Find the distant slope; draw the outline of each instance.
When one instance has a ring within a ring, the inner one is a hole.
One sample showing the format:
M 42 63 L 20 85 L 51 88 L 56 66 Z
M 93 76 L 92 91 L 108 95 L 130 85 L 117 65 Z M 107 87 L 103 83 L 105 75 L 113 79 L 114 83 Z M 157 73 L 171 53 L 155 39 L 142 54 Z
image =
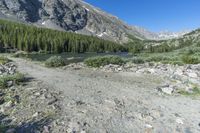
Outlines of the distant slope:
M 189 47 L 198 47 L 199 50 L 200 46 L 200 28 L 189 33 L 184 35 L 181 37 L 172 39 L 164 40 L 142 40 L 135 38 L 134 37 L 134 36 L 129 35 L 130 38 L 135 41 L 132 41 L 126 44 L 130 52 L 136 53 L 145 52 L 151 53 L 162 52 L 168 52 L 176 50 L 183 49 Z
M 156 41 L 146 41 L 144 44 L 148 50 L 149 49 L 152 52 L 166 52 L 174 50 L 181 49 L 186 47 L 195 46 L 200 46 L 200 29 L 196 29 L 198 30 L 195 30 L 187 34 L 186 34 L 179 38 L 166 40 Z

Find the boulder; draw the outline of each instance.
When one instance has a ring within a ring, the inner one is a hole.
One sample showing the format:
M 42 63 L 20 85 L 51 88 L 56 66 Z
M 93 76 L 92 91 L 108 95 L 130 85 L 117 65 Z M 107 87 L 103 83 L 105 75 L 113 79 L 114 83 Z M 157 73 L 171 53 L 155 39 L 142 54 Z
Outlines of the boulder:
M 169 85 L 164 85 L 166 86 L 161 86 L 157 88 L 157 90 L 166 94 L 167 94 L 171 95 L 174 91 L 174 87 Z

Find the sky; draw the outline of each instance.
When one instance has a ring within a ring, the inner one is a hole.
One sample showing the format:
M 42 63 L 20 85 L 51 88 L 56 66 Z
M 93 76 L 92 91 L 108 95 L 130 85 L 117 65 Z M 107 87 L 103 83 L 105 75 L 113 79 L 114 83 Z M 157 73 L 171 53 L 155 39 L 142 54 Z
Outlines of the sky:
M 155 32 L 164 31 L 171 31 L 176 32 L 186 30 L 192 30 L 198 28 L 200 28 L 200 0 L 84 0 L 87 2 L 101 9 L 118 17 L 130 25 L 134 25 L 142 27 Z

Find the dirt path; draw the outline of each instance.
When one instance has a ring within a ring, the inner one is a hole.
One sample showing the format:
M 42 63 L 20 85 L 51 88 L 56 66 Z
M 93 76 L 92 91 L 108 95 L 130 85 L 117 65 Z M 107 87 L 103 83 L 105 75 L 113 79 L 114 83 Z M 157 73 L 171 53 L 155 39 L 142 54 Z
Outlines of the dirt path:
M 194 99 L 182 96 L 172 96 L 162 95 L 154 89 L 160 84 L 166 82 L 160 77 L 156 77 L 153 75 L 147 75 L 131 73 L 109 73 L 91 70 L 91 69 L 74 70 L 50 69 L 22 59 L 11 59 L 15 61 L 18 66 L 19 72 L 26 73 L 32 77 L 42 81 L 53 89 L 55 89 L 62 92 L 63 100 L 62 98 L 63 112 L 55 125 L 53 132 L 65 133 L 66 131 L 73 132 L 106 133 L 124 133 L 145 132 L 149 133 L 153 132 L 160 133 L 183 133 L 181 132 L 190 133 L 200 133 L 200 103 L 198 99 Z

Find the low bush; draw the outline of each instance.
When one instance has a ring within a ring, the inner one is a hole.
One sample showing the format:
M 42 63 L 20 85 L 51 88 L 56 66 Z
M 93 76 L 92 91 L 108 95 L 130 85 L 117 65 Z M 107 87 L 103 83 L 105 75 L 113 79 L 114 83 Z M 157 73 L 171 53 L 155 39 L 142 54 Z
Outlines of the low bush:
M 200 96 L 200 88 L 196 87 L 195 86 L 192 90 L 192 94 L 191 92 L 184 91 L 180 91 L 177 93 L 187 96 Z
M 166 64 L 170 64 L 174 65 L 183 66 L 185 64 L 181 61 L 163 61 L 160 63 Z
M 121 57 L 117 56 L 104 56 L 100 57 L 95 57 L 89 58 L 85 60 L 84 59 L 84 63 L 88 66 L 93 67 L 98 67 L 107 65 L 112 64 L 121 65 L 125 63 L 125 62 Z
M 152 56 L 147 58 L 146 61 L 149 62 L 157 62 L 166 61 L 170 61 L 171 59 L 171 58 L 164 56 L 163 56 L 157 55 L 159 56 Z
M 200 60 L 196 57 L 195 57 L 188 55 L 183 55 L 181 59 L 182 59 L 183 63 L 188 64 L 196 64 L 200 63 Z
M 0 64 L 5 64 L 9 62 L 9 59 L 5 57 L 1 56 L 0 57 Z
M 11 81 L 14 83 L 12 84 L 19 84 L 19 83 L 24 81 L 25 79 L 24 75 L 20 73 L 17 73 L 13 75 L 5 75 L 1 77 L 0 78 L 0 88 L 4 88 L 8 87 L 8 82 Z
M 131 58 L 131 62 L 137 64 L 141 64 L 145 63 L 145 60 L 141 58 L 137 57 L 132 59 Z
M 200 47 L 200 42 L 198 42 L 197 45 L 197 47 Z
M 58 67 L 66 65 L 65 64 L 65 63 L 64 59 L 60 56 L 54 56 L 50 57 L 50 58 L 46 60 L 45 65 L 45 66 L 50 67 Z

